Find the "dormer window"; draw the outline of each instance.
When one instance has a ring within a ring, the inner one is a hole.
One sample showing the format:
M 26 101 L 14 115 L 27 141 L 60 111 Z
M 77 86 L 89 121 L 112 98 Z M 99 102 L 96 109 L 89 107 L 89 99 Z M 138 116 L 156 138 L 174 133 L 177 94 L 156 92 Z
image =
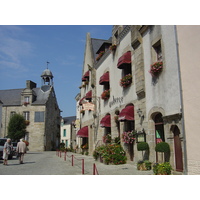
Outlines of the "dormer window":
M 25 103 L 29 104 L 30 102 L 30 97 L 29 96 L 25 96 L 24 99 L 24 103 Z

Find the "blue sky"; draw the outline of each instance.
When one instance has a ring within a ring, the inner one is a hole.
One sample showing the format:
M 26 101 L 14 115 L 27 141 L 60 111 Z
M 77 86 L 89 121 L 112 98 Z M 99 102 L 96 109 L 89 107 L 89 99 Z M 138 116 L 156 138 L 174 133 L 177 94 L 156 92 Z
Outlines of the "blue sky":
M 112 33 L 112 26 L 108 25 L 23 25 L 19 26 L 5 25 L 7 26 L 0 25 L 0 90 L 24 88 L 26 87 L 26 80 L 31 80 L 37 84 L 37 88 L 41 86 L 41 78 L 40 76 L 47 66 L 46 62 L 50 61 L 49 68 L 52 72 L 54 76 L 54 86 L 59 106 L 63 112 L 61 114 L 63 117 L 76 115 L 76 104 L 75 97 L 79 92 L 79 87 L 81 84 L 82 71 L 86 38 L 87 32 L 90 32 L 92 38 L 109 39 Z

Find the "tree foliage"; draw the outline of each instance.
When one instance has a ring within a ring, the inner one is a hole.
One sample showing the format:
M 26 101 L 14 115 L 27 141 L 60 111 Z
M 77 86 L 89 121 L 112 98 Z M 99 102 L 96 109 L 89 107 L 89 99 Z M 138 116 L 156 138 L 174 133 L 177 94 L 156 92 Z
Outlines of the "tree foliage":
M 24 117 L 22 115 L 18 114 L 14 114 L 10 119 L 8 126 L 8 137 L 15 141 L 20 139 L 24 137 L 25 137 L 26 130 L 26 126 Z

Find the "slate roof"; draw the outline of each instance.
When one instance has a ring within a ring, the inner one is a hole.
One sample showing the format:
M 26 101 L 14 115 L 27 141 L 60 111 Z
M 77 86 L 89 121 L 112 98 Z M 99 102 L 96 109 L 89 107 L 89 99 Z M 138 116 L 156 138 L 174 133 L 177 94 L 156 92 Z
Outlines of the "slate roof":
M 24 88 L 22 89 L 16 89 L 4 90 L 0 90 L 0 98 L 3 104 L 3 106 L 20 106 L 21 104 L 21 93 L 23 92 Z M 36 100 L 31 104 L 34 105 L 44 105 L 48 99 L 49 95 L 49 94 L 51 90 L 49 90 L 45 92 L 40 89 L 42 88 L 33 88 L 33 92 L 35 96 L 36 94 Z
M 65 125 L 70 124 L 74 121 L 76 120 L 76 116 L 72 116 L 68 117 L 63 117 L 64 123 Z
M 108 40 L 104 40 L 100 39 L 91 38 L 92 47 L 94 59 L 96 59 L 96 58 L 98 54 L 96 54 L 96 53 L 102 45 L 103 43 L 108 42 Z

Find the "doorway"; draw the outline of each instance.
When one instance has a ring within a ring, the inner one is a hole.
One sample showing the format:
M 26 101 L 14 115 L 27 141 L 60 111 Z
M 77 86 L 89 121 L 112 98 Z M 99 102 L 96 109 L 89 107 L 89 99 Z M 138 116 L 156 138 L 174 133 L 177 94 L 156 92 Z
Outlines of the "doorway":
M 178 127 L 176 126 L 172 126 L 172 128 L 171 128 L 174 135 L 174 149 L 175 159 L 176 171 L 182 172 L 183 170 L 183 164 L 182 151 L 181 144 L 180 135 L 180 131 Z

